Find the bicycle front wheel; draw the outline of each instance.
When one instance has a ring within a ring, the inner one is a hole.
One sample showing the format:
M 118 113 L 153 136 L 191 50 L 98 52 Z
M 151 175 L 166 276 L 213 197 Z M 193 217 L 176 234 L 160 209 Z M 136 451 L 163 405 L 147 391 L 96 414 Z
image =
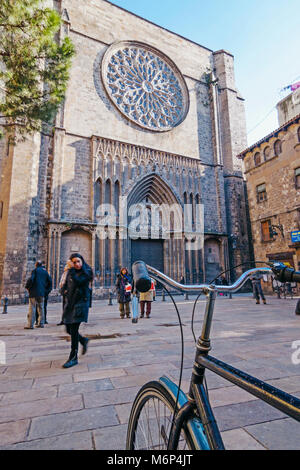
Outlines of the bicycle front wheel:
M 168 392 L 159 382 L 153 381 L 144 385 L 138 393 L 133 404 L 129 420 L 127 435 L 126 450 L 166 450 L 168 445 L 169 433 L 170 433 L 175 403 L 174 399 Z M 194 449 L 193 443 L 188 430 L 183 428 L 180 433 L 180 437 L 177 448 L 180 450 L 189 449 Z

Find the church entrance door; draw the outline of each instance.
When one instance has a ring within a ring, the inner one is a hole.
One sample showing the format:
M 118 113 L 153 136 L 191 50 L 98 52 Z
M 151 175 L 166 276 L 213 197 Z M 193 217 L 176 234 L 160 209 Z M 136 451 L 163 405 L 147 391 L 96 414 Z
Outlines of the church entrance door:
M 159 239 L 157 240 L 149 239 L 145 240 L 141 239 L 131 240 L 131 265 L 134 261 L 141 260 L 157 269 L 162 272 L 164 271 L 164 261 L 163 244 L 163 240 Z

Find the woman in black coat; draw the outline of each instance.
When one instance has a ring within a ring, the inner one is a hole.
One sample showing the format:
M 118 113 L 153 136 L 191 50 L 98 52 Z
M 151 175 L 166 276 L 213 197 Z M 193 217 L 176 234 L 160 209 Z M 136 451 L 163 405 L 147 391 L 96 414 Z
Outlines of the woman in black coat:
M 79 253 L 75 253 L 70 256 L 68 263 L 69 268 L 65 283 L 61 290 L 65 299 L 65 303 L 62 320 L 66 327 L 67 332 L 71 337 L 71 352 L 68 360 L 63 366 L 64 368 L 68 368 L 78 364 L 78 346 L 79 342 L 82 344 L 83 348 L 82 354 L 86 354 L 89 339 L 82 337 L 79 333 L 79 327 L 81 322 L 88 322 L 88 315 L 91 299 L 91 293 L 90 284 L 93 279 L 93 272 L 89 265 L 85 262 L 83 257 Z

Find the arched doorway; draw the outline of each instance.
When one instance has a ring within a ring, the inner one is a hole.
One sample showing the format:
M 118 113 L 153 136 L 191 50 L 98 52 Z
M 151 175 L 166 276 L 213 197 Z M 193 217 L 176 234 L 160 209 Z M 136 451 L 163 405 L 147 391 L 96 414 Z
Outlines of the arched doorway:
M 77 252 L 81 254 L 84 258 L 87 263 L 91 266 L 92 264 L 92 243 L 91 234 L 83 230 L 78 229 L 74 230 L 63 232 L 61 240 L 61 245 L 60 268 L 60 273 L 61 275 L 65 264 L 69 257 L 72 253 Z
M 214 280 L 218 276 L 222 270 L 221 263 L 221 244 L 219 240 L 214 238 L 210 238 L 205 240 L 204 244 L 205 260 L 205 274 L 206 282 L 210 282 Z
M 184 269 L 184 241 L 182 235 L 182 207 L 178 198 L 164 180 L 157 173 L 152 173 L 143 178 L 132 190 L 129 195 L 127 200 L 128 222 L 128 233 L 129 237 L 127 245 L 128 257 L 128 263 L 130 267 L 135 260 L 140 259 L 170 276 L 179 280 Z M 131 230 L 135 216 L 138 216 L 142 222 L 138 227 L 134 235 Z

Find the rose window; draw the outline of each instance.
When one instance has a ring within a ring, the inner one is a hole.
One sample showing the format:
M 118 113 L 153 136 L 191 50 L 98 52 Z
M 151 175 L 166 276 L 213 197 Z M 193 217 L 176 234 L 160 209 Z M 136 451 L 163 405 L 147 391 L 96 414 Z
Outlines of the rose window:
M 102 79 L 107 93 L 114 104 L 119 110 L 123 114 L 129 119 L 140 126 L 153 131 L 168 131 L 182 122 L 187 115 L 189 104 L 188 91 L 184 79 L 175 64 L 167 57 L 159 51 L 147 45 L 130 41 L 125 41 L 111 45 L 103 56 L 102 67 Z

